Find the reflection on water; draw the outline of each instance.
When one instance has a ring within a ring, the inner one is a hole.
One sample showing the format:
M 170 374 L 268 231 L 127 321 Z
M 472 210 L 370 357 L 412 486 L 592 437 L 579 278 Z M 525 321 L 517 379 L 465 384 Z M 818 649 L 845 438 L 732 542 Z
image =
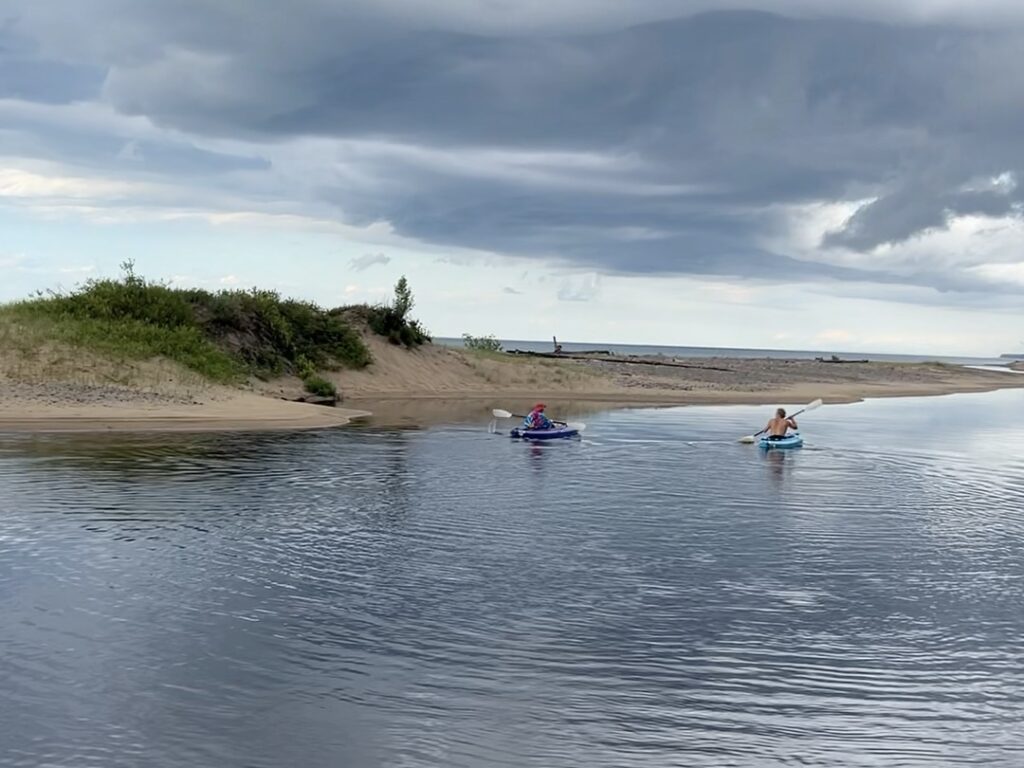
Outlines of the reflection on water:
M 0 681 L 0 766 L 221 766 L 899 766 L 1024 765 L 1022 644 L 1024 628 L 1024 429 L 1018 424 L 1024 392 L 825 407 L 803 420 L 804 449 L 763 452 L 735 441 L 764 420 L 763 408 L 687 408 L 588 414 L 584 439 L 536 446 L 485 432 L 487 419 L 417 432 L 369 427 L 292 435 L 17 437 L 0 440 Z
M 417 430 L 433 426 L 480 424 L 482 420 L 489 419 L 494 408 L 521 414 L 529 413 L 536 401 L 504 398 L 496 399 L 445 399 L 433 398 L 407 399 L 394 398 L 379 401 L 369 400 L 345 401 L 350 407 L 371 412 L 372 416 L 353 422 L 356 429 L 365 427 L 373 428 L 412 429 Z M 557 399 L 548 399 L 549 415 L 556 419 L 572 421 L 584 421 L 591 415 L 607 411 L 609 405 L 591 402 Z M 517 419 L 498 421 L 498 427 L 505 430 L 516 425 Z
M 784 489 L 784 483 L 787 469 L 786 462 L 789 455 L 788 451 L 782 450 L 768 450 L 760 452 L 768 469 L 768 475 L 772 486 L 776 491 Z

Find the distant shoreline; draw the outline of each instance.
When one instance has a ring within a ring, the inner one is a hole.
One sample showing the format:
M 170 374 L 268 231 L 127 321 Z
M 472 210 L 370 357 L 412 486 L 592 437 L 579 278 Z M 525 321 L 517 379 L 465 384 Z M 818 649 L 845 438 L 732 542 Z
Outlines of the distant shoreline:
M 616 407 L 701 405 L 797 405 L 821 397 L 828 403 L 850 403 L 873 398 L 934 396 L 1024 387 L 1024 376 L 1005 370 L 981 370 L 950 364 L 873 362 L 835 365 L 803 359 L 675 358 L 670 366 L 662 359 L 619 361 L 613 359 L 567 360 L 464 351 L 431 344 L 413 351 L 369 338 L 375 362 L 364 370 L 335 372 L 330 375 L 343 394 L 343 407 L 326 407 L 293 402 L 301 392 L 301 381 L 290 379 L 252 383 L 246 392 L 215 385 L 175 384 L 166 372 L 145 388 L 103 386 L 70 382 L 0 382 L 0 432 L 186 432 L 296 430 L 338 427 L 372 415 L 374 424 L 417 426 L 476 418 L 487 419 L 490 408 L 526 409 L 539 399 L 554 405 L 567 404 L 590 411 Z
M 696 358 L 724 357 L 731 359 L 760 359 L 765 358 L 803 360 L 810 360 L 820 357 L 828 358 L 834 355 L 844 359 L 867 359 L 872 362 L 939 362 L 968 365 L 993 364 L 1005 365 L 1012 356 L 1007 354 L 988 356 L 964 355 L 925 355 L 905 353 L 855 352 L 843 350 L 807 350 L 789 349 L 646 344 L 631 344 L 607 342 L 576 342 L 558 340 L 565 353 L 581 352 L 585 353 L 594 350 L 608 350 L 615 354 L 628 355 L 657 355 Z M 537 352 L 553 352 L 553 342 L 544 340 L 499 339 L 505 351 L 519 350 Z M 462 339 L 451 337 L 436 337 L 435 343 L 454 348 L 464 348 Z M 1024 353 L 1017 358 L 1024 359 Z

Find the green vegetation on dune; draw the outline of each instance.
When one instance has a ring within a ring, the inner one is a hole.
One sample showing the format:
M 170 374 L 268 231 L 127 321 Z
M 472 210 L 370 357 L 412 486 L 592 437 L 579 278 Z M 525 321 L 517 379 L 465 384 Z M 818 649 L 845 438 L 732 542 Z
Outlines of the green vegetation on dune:
M 247 371 L 240 362 L 204 338 L 200 330 L 190 326 L 164 327 L 133 319 L 116 321 L 61 314 L 57 307 L 47 306 L 45 298 L 0 307 L 0 320 L 6 320 L 18 326 L 17 332 L 43 342 L 50 341 L 91 350 L 109 357 L 120 359 L 145 359 L 161 357 L 176 361 L 216 382 L 229 383 L 240 380 Z
M 395 297 L 392 303 L 370 306 L 362 305 L 337 308 L 330 313 L 352 318 L 362 322 L 375 333 L 386 338 L 393 344 L 413 348 L 432 341 L 431 337 L 418 321 L 411 318 L 410 313 L 414 303 L 414 298 L 405 276 L 401 276 L 394 288 Z
M 251 375 L 265 379 L 284 374 L 298 375 L 311 393 L 335 396 L 335 385 L 321 376 L 320 371 L 365 367 L 373 360 L 359 330 L 376 332 L 393 343 L 410 348 L 431 341 L 423 327 L 409 316 L 414 300 L 404 275 L 396 284 L 394 301 L 373 306 L 359 305 L 326 310 L 310 302 L 282 298 L 277 292 L 259 289 L 212 292 L 199 289 L 180 289 L 136 275 L 133 262 L 124 262 L 121 279 L 94 279 L 71 291 L 42 293 L 31 299 L 0 306 L 0 342 L 25 354 L 49 342 L 90 350 L 115 360 L 165 358 L 176 362 L 217 383 L 238 383 Z
M 53 293 L 0 307 L 0 319 L 33 329 L 33 335 L 119 358 L 145 359 L 159 356 L 171 359 L 217 382 L 234 383 L 251 374 L 264 378 L 295 372 L 305 380 L 313 377 L 319 369 L 362 368 L 371 362 L 370 352 L 358 334 L 338 312 L 330 312 L 308 302 L 281 298 L 276 292 L 263 290 L 211 292 L 193 289 L 180 289 L 148 281 L 134 273 L 134 264 L 126 261 L 122 279 L 91 280 L 70 293 Z

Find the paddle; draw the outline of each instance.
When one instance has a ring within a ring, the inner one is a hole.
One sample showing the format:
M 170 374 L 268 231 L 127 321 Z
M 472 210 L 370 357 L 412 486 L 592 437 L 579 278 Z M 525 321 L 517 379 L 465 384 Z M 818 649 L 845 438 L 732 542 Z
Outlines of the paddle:
M 496 419 L 521 418 L 526 418 L 523 415 L 515 414 L 503 409 L 495 409 L 491 412 Z M 570 423 L 552 420 L 552 423 L 568 427 L 581 432 L 586 429 L 586 424 L 582 423 Z
M 823 405 L 823 402 L 820 398 L 813 401 L 796 413 L 792 414 L 790 418 L 794 418 L 804 413 L 817 409 Z M 765 432 L 767 429 L 763 429 L 753 435 L 749 435 L 741 438 L 738 442 L 747 444 L 755 442 L 757 437 Z

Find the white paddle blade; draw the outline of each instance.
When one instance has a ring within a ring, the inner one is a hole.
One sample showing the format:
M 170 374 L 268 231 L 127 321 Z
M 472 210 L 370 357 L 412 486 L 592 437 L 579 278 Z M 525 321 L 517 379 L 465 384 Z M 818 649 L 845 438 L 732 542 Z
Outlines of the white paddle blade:
M 755 442 L 755 438 L 753 435 L 749 435 L 743 437 L 739 439 L 739 442 L 743 444 L 751 444 Z
M 512 418 L 513 414 L 508 411 L 500 409 L 494 409 L 492 412 L 493 416 L 498 419 L 505 419 Z
M 818 408 L 823 405 L 823 400 L 819 398 L 808 404 L 804 409 L 805 412 L 813 410 Z

